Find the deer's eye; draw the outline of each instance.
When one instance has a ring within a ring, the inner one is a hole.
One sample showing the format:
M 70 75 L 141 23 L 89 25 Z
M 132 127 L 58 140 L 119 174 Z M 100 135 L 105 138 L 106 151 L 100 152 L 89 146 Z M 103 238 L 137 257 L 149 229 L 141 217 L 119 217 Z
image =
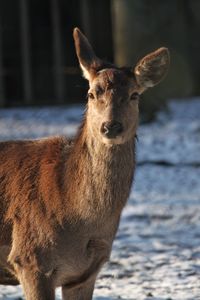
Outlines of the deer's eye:
M 139 94 L 136 92 L 135 92 L 131 95 L 130 100 L 136 101 L 137 100 L 139 100 Z
M 90 99 L 94 99 L 95 97 L 93 93 L 89 92 L 88 95 L 89 100 Z

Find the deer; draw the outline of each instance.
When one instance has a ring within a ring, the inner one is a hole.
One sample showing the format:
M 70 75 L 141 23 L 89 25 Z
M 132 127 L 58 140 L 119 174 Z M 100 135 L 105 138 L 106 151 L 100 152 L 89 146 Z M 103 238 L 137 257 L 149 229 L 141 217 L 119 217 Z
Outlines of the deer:
M 145 56 L 133 67 L 118 67 L 97 57 L 87 38 L 79 29 L 75 28 L 73 32 L 77 57 L 84 76 L 89 82 L 88 99 L 82 122 L 76 136 L 73 140 L 57 136 L 32 140 L 0 141 L 0 284 L 21 284 L 27 300 L 55 300 L 55 288 L 62 287 L 62 300 L 88 300 L 92 297 L 97 276 L 102 267 L 109 259 L 112 248 L 112 244 L 118 228 L 121 214 L 128 198 L 133 179 L 136 162 L 135 155 L 135 139 L 139 118 L 139 103 L 140 95 L 146 90 L 158 84 L 166 75 L 169 65 L 169 52 L 167 48 L 163 47 Z

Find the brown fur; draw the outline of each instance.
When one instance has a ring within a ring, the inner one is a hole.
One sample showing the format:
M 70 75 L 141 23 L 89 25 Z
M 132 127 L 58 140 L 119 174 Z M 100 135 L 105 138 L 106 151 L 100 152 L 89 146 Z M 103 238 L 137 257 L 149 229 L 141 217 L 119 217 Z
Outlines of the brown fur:
M 131 97 L 145 88 L 136 81 L 131 69 L 122 69 L 107 65 L 95 56 L 92 49 L 87 40 L 77 28 L 74 33 L 78 58 L 90 84 L 88 104 L 84 119 L 74 143 L 63 137 L 55 137 L 31 141 L 13 141 L 0 143 L 0 284 L 16 284 L 17 280 L 22 284 L 27 300 L 54 300 L 54 288 L 62 285 L 63 299 L 74 299 L 88 300 L 92 298 L 95 280 L 102 265 L 109 257 L 114 237 L 117 230 L 121 212 L 127 200 L 132 182 L 135 165 L 135 152 L 134 141 L 138 120 L 138 100 Z M 120 135 L 110 139 L 101 134 L 101 125 L 105 122 L 114 120 L 123 124 L 123 131 Z

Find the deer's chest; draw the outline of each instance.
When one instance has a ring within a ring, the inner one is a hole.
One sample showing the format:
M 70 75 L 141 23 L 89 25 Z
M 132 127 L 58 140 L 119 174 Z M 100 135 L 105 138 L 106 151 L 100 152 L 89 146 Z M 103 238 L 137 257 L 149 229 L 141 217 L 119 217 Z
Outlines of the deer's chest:
M 59 238 L 59 240 L 57 243 L 57 247 L 55 250 L 57 259 L 56 259 L 54 279 L 55 285 L 58 286 L 65 284 L 69 284 L 73 281 L 78 281 L 80 277 L 85 274 L 90 274 L 87 276 L 94 276 L 99 270 L 104 262 L 108 260 L 110 255 L 112 244 L 118 225 L 118 219 L 115 219 L 115 221 L 107 222 L 107 224 L 96 224 L 84 225 L 84 223 L 80 224 L 76 229 L 72 228 L 65 229 Z

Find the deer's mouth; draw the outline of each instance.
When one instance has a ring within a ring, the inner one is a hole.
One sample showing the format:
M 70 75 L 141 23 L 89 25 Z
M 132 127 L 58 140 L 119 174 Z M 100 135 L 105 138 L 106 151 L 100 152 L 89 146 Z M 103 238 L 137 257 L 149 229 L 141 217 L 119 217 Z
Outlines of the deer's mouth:
M 103 143 L 107 145 L 116 145 L 123 144 L 124 142 L 124 129 L 121 123 L 114 121 L 110 122 L 107 122 L 103 123 L 100 130 L 103 138 Z

